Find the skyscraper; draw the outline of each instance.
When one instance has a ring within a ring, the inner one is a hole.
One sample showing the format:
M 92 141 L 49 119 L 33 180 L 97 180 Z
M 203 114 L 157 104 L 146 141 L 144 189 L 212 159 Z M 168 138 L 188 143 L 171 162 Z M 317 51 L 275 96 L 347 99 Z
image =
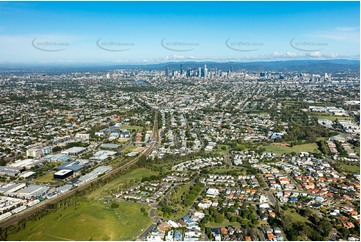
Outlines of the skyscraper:
M 168 76 L 169 74 L 169 69 L 167 65 L 165 68 L 165 76 Z
M 180 75 L 184 74 L 183 73 L 183 68 L 181 67 L 183 67 L 181 63 L 180 68 Z
M 190 77 L 191 75 L 191 71 L 193 70 L 189 69 L 188 69 L 186 73 L 186 77 Z

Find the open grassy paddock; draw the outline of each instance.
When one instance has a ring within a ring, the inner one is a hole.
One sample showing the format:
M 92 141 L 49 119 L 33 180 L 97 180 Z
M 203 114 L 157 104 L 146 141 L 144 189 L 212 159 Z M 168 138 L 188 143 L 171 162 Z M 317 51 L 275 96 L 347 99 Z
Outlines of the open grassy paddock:
M 25 229 L 15 234 L 9 235 L 8 240 L 41 240 L 39 241 L 48 240 L 134 240 L 141 231 L 151 224 L 151 218 L 146 214 L 142 213 L 140 209 L 143 207 L 149 211 L 149 207 L 136 204 L 126 203 L 119 203 L 119 208 L 111 208 L 110 204 L 104 204 L 103 202 L 83 200 L 65 209 L 60 209 L 41 218 L 40 220 L 28 222 Z

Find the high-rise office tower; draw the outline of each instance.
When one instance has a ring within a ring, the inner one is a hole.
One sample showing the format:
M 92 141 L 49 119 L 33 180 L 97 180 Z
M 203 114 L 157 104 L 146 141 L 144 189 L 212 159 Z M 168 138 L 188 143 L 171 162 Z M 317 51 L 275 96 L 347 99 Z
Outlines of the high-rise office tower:
M 165 68 L 165 76 L 168 76 L 169 74 L 169 69 L 167 65 Z
M 181 67 L 183 67 L 181 63 L 180 68 L 180 75 L 184 74 L 183 73 L 183 68 Z

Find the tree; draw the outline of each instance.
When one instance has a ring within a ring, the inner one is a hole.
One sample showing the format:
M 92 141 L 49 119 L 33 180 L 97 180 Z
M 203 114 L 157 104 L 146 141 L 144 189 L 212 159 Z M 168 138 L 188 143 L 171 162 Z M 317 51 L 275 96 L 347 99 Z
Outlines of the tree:
M 215 222 L 218 223 L 222 223 L 224 220 L 224 216 L 223 215 L 218 213 L 215 217 Z
M 331 223 L 330 222 L 326 220 L 322 220 L 318 226 L 317 228 L 319 232 L 320 231 L 322 236 L 325 237 L 329 236 L 330 233 L 333 227 Z
M 117 203 L 112 203 L 111 205 L 111 209 L 112 207 L 114 209 L 119 207 L 119 204 Z

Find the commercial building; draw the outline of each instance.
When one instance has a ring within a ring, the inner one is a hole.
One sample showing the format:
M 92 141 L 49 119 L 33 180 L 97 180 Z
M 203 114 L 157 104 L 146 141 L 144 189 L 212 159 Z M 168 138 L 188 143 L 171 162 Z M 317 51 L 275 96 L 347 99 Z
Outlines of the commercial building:
M 74 172 L 72 171 L 74 170 L 64 169 L 59 171 L 55 173 L 54 174 L 54 178 L 57 179 L 64 179 L 73 175 Z
M 27 150 L 26 155 L 29 157 L 36 158 L 41 157 L 45 155 L 50 154 L 52 151 L 52 147 L 48 146 L 46 147 L 37 147 L 31 148 Z

